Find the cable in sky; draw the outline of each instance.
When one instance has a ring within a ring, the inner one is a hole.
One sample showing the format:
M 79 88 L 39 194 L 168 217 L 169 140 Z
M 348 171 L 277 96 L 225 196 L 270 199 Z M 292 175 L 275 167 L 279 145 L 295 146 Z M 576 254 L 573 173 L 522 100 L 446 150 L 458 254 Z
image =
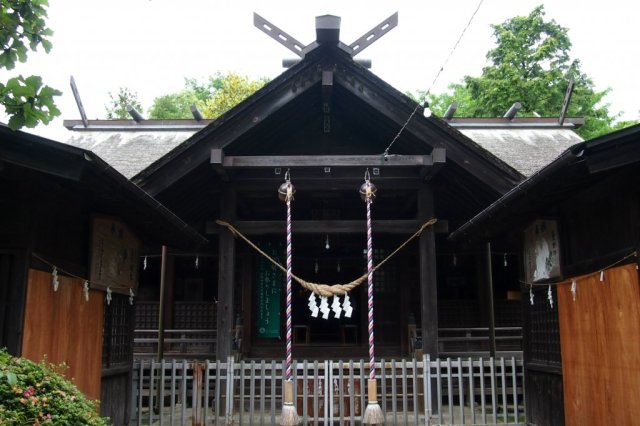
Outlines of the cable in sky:
M 480 0 L 475 10 L 471 16 L 467 24 L 462 31 L 456 42 L 448 55 L 439 69 L 435 77 L 427 91 L 425 92 L 424 101 L 426 102 L 427 97 L 444 69 L 453 55 L 467 30 L 470 26 L 480 8 L 485 0 Z M 391 147 L 399 137 L 417 111 L 421 104 L 418 103 L 406 121 L 400 129 L 386 149 L 384 151 L 383 156 L 387 156 Z

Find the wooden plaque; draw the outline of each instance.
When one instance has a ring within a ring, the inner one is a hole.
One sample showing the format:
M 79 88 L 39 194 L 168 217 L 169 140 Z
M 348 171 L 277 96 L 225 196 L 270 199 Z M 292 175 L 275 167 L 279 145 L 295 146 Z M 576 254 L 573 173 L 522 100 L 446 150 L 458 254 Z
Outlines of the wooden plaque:
M 557 221 L 553 220 L 537 220 L 525 229 L 524 244 L 525 275 L 528 283 L 539 282 L 559 277 L 561 276 L 559 239 Z
M 123 222 L 115 218 L 104 216 L 95 216 L 92 221 L 90 268 L 90 283 L 92 288 L 105 289 L 109 286 L 113 292 L 128 294 L 130 288 L 137 293 L 140 244 L 139 240 Z

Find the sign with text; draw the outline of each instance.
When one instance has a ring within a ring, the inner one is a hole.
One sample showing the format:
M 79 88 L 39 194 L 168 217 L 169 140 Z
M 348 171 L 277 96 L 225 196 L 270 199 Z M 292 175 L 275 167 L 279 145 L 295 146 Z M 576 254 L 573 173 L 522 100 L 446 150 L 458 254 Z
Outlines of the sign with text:
M 261 338 L 280 338 L 281 313 L 281 300 L 282 290 L 286 284 L 286 277 L 284 273 L 264 257 L 260 256 L 258 262 L 255 280 L 256 302 L 256 312 L 257 336 Z M 282 244 L 267 243 L 262 245 L 261 249 L 275 260 L 280 261 L 284 253 Z

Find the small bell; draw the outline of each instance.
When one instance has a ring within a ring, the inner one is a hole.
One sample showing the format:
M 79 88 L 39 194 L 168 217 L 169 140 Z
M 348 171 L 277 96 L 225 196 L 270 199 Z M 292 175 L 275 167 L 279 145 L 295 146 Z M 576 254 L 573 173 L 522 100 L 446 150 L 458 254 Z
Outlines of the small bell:
M 293 185 L 290 181 L 289 172 L 288 170 L 285 175 L 285 183 L 281 184 L 278 190 L 278 196 L 280 200 L 284 202 L 288 202 L 293 200 L 293 196 L 295 193 L 295 189 Z
M 360 194 L 362 200 L 366 202 L 372 202 L 375 198 L 377 190 L 376 186 L 370 182 L 369 177 L 369 172 L 367 168 L 365 175 L 365 182 L 361 186 L 359 190 Z

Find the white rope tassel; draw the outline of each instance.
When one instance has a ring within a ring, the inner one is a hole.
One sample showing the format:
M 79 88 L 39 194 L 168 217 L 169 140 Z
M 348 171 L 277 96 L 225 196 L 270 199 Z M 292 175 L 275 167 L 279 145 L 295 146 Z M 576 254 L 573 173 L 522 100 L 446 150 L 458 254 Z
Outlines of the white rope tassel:
M 553 296 L 552 292 L 551 285 L 548 286 L 548 291 L 547 295 L 549 302 L 551 310 L 552 308 L 553 310 L 553 304 L 554 306 L 553 300 Z
M 107 303 L 107 305 L 111 305 L 110 304 L 112 300 L 112 289 L 111 291 L 110 287 L 107 287 L 105 299 Z
M 315 318 L 317 318 L 319 311 L 319 306 L 318 308 L 316 297 L 315 295 L 312 291 L 308 299 L 309 301 L 308 306 L 311 312 L 311 316 Z
M 600 280 L 603 284 L 605 280 L 604 270 L 603 270 L 601 271 L 600 272 Z
M 577 301 L 576 300 L 577 286 L 575 278 L 574 280 L 572 280 L 571 290 L 573 302 Z

